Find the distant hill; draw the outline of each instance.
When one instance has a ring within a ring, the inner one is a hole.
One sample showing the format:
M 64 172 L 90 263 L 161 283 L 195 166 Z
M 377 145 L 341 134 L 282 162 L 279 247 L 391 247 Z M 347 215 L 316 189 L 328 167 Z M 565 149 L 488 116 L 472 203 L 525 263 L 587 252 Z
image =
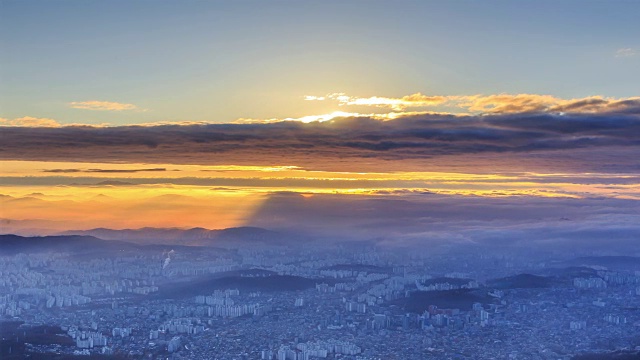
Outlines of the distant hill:
M 217 255 L 234 256 L 235 250 L 209 247 L 178 245 L 174 244 L 168 245 L 164 244 L 139 244 L 117 240 L 104 240 L 92 236 L 70 235 L 26 237 L 10 234 L 0 236 L 0 256 L 13 255 L 20 253 L 36 253 L 51 252 L 66 253 L 79 258 L 110 256 L 114 254 L 123 255 L 138 255 L 144 253 L 159 254 L 170 249 L 174 250 L 184 256 L 198 256 L 203 253 L 210 257 L 214 248 Z
M 518 274 L 518 275 L 507 277 L 490 280 L 486 282 L 486 286 L 501 289 L 528 288 L 547 288 L 556 285 L 561 285 L 563 281 L 554 277 L 548 277 L 529 274 Z
M 263 242 L 274 244 L 285 244 L 288 236 L 283 233 L 256 227 L 237 227 L 235 228 L 229 228 L 221 230 L 217 230 L 217 236 L 214 238 L 218 241 L 240 241 Z
M 473 279 L 463 278 L 462 278 L 440 277 L 436 278 L 428 279 L 422 282 L 422 285 L 428 286 L 437 284 L 448 283 L 452 285 L 457 285 L 459 286 L 464 285 L 469 283 Z
M 134 244 L 120 241 L 108 241 L 89 236 L 79 236 L 75 235 L 59 236 L 29 237 L 25 237 L 9 234 L 7 235 L 0 235 L 0 255 L 14 255 L 18 253 L 32 253 L 47 252 L 51 251 L 77 253 L 107 251 L 136 250 L 140 247 Z
M 603 266 L 612 269 L 637 270 L 640 270 L 640 257 L 628 256 L 591 256 L 587 257 L 582 257 L 571 260 L 566 263 L 571 265 L 582 266 Z
M 546 275 L 561 277 L 571 279 L 585 277 L 597 277 L 597 271 L 593 268 L 577 266 L 570 266 L 572 267 L 558 268 L 549 268 L 542 272 Z
M 391 268 L 377 266 L 373 265 L 359 264 L 339 264 L 335 265 L 323 267 L 322 266 L 321 270 L 347 270 L 360 272 L 381 273 L 386 273 L 390 272 Z
M 180 229 L 180 228 L 148 228 L 115 230 L 104 228 L 100 228 L 89 230 L 77 230 L 65 231 L 60 235 L 75 235 L 92 236 L 107 240 L 117 240 L 134 242 L 138 244 L 168 244 L 210 246 L 215 246 L 236 245 L 242 243 L 260 243 L 276 245 L 281 244 L 285 244 L 296 238 L 292 235 L 257 227 L 240 227 L 217 230 L 211 230 L 203 228 Z

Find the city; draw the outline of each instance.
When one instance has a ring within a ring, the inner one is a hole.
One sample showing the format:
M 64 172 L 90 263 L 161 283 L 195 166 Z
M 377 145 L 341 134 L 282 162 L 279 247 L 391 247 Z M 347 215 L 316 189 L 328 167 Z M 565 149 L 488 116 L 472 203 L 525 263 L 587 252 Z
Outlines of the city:
M 424 359 L 478 359 L 482 358 L 573 359 L 582 354 L 640 354 L 640 274 L 638 257 L 588 257 L 578 253 L 556 258 L 496 251 L 480 255 L 461 248 L 446 253 L 382 248 L 373 244 L 338 243 L 307 246 L 253 244 L 249 247 L 181 247 L 177 250 L 150 245 L 137 248 L 122 243 L 122 248 L 102 249 L 99 242 L 91 250 L 62 253 L 43 251 L 22 252 L 0 257 L 0 307 L 3 327 L 2 354 L 6 359 L 55 354 L 74 356 L 101 355 L 106 358 L 191 359 Z M 36 333 L 44 329 L 56 334 L 55 341 Z

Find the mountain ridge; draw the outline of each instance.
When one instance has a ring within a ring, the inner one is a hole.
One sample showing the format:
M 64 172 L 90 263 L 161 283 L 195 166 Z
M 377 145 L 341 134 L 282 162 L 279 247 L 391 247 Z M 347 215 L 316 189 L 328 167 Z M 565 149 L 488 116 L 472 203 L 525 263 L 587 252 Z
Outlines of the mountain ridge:
M 0 237 L 0 255 L 12 255 L 20 253 L 35 253 L 52 251 L 61 252 L 71 252 L 76 253 L 100 251 L 115 250 L 136 250 L 141 247 L 137 244 L 121 241 L 113 241 L 100 239 L 92 236 L 70 235 L 44 236 L 38 236 L 28 237 L 11 234 L 2 234 Z
M 286 234 L 281 232 L 258 227 L 247 227 L 236 227 L 221 229 L 208 229 L 200 227 L 188 228 L 164 228 L 146 227 L 135 229 L 120 229 L 98 228 L 86 230 L 70 230 L 61 232 L 56 234 L 66 236 L 74 235 L 87 236 L 92 236 L 100 239 L 112 241 L 123 241 L 132 242 L 138 244 L 166 244 L 207 246 L 223 244 L 231 242 L 282 244 L 291 237 L 291 234 Z

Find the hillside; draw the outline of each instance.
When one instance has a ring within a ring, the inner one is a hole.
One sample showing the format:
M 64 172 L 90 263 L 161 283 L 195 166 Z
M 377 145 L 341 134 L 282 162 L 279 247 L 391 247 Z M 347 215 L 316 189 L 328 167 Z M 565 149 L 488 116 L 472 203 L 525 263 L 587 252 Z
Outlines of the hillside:
M 120 230 L 104 228 L 100 228 L 88 230 L 77 230 L 65 231 L 60 235 L 75 235 L 92 236 L 107 240 L 117 240 L 134 242 L 140 244 L 174 244 L 181 245 L 214 246 L 234 245 L 240 243 L 262 243 L 275 245 L 279 244 L 283 244 L 292 239 L 292 235 L 255 227 L 240 227 L 217 230 L 213 230 L 202 228 L 181 229 L 179 228 L 151 228 L 125 229 Z
M 107 251 L 132 251 L 140 248 L 136 244 L 120 241 L 107 241 L 91 236 L 80 236 L 76 235 L 60 236 L 26 237 L 9 234 L 7 235 L 0 235 L 0 255 L 14 255 L 18 253 L 35 253 L 55 251 L 58 252 L 81 253 Z
M 495 279 L 487 281 L 486 286 L 501 289 L 530 288 L 548 288 L 555 285 L 559 285 L 563 282 L 558 278 L 541 276 L 529 274 L 518 274 L 518 275 Z

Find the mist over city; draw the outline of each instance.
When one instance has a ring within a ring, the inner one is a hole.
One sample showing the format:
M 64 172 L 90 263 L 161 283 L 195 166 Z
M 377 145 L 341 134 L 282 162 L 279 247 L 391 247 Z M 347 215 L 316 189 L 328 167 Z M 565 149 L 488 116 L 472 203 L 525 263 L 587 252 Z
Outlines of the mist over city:
M 79 1 L 0 0 L 0 359 L 71 359 L 370 360 L 457 359 L 623 360 L 640 358 L 640 3 L 629 1 L 328 1 Z

